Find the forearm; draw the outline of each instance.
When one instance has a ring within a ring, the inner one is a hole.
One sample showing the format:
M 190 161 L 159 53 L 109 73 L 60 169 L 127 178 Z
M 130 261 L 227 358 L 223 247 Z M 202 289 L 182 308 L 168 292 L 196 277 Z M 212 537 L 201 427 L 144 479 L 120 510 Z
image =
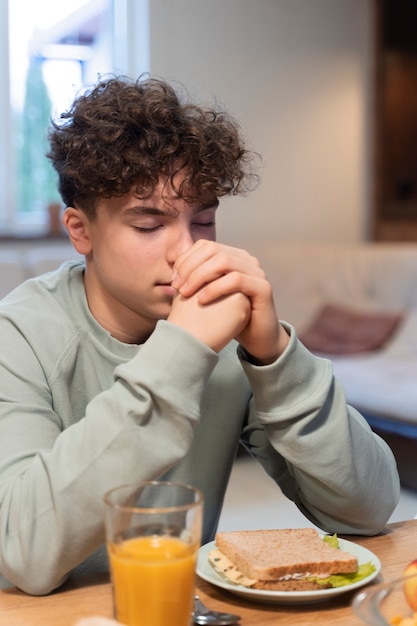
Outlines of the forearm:
M 398 476 L 395 461 L 390 450 L 382 440 L 371 432 L 368 426 L 358 421 L 354 414 L 354 409 L 350 409 L 350 431 L 347 440 L 336 444 L 329 443 L 331 449 L 331 458 L 327 450 L 318 449 L 316 456 L 323 457 L 319 470 L 311 474 L 304 468 L 292 467 L 294 479 L 293 490 L 295 502 L 308 518 L 325 531 L 352 534 L 372 535 L 382 531 L 398 502 L 400 493 Z M 332 458 L 338 455 L 334 462 Z
M 106 491 L 122 483 L 157 478 L 183 458 L 192 444 L 194 426 L 199 417 L 200 396 L 217 358 L 208 353 L 202 358 L 201 347 L 177 331 L 164 352 L 149 350 L 154 356 L 150 358 L 145 348 L 130 362 L 117 368 L 114 385 L 88 403 L 84 417 L 62 432 L 59 419 L 45 403 L 44 412 L 38 402 L 36 411 L 16 406 L 16 414 L 2 415 L 0 421 L 0 539 L 1 547 L 0 570 L 6 578 L 29 593 L 47 593 L 60 584 L 70 571 L 104 541 L 104 519 L 103 496 Z M 184 399 L 183 388 L 187 370 L 193 382 Z M 157 383 L 165 377 L 165 385 Z M 201 358 L 196 359 L 196 350 Z
M 395 508 L 399 495 L 399 482 L 394 457 L 386 445 L 372 433 L 364 419 L 354 410 L 347 407 L 342 387 L 334 378 L 330 361 L 314 357 L 298 342 L 293 332 L 289 348 L 277 363 L 262 369 L 244 362 L 245 369 L 255 393 L 256 414 L 245 435 L 251 439 L 251 429 L 261 428 L 265 431 L 265 450 L 253 449 L 270 474 L 277 480 L 283 490 L 315 524 L 329 531 L 371 534 L 380 531 Z M 285 458 L 287 470 L 282 473 L 282 462 Z M 277 454 L 276 471 L 273 459 L 275 450 Z

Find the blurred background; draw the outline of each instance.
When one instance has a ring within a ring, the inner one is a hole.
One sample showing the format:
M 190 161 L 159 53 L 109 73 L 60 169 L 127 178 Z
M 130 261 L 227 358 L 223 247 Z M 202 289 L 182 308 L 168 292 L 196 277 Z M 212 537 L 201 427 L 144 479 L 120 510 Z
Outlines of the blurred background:
M 262 155 L 261 186 L 248 197 L 223 201 L 228 209 L 219 212 L 219 236 L 230 243 L 244 243 L 249 239 L 276 241 L 288 240 L 348 243 L 371 239 L 417 239 L 416 177 L 416 95 L 409 91 L 416 88 L 416 12 L 414 0 L 73 0 L 69 4 L 50 0 L 0 0 L 0 43 L 2 63 L 0 82 L 0 236 L 42 234 L 46 229 L 56 236 L 61 231 L 55 215 L 60 210 L 55 178 L 45 157 L 48 120 L 66 110 L 76 93 L 111 71 L 136 77 L 144 71 L 185 85 L 191 95 L 206 103 L 218 102 L 238 118 L 250 147 Z

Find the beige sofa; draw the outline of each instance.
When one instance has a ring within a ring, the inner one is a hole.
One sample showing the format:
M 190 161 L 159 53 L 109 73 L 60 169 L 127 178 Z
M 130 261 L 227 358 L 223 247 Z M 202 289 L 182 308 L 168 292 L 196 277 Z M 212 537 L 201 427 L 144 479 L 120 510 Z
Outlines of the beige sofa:
M 252 242 L 245 247 L 259 258 L 273 287 L 276 306 L 280 317 L 292 323 L 302 337 L 324 304 L 334 304 L 345 309 L 369 313 L 401 313 L 403 317 L 400 324 L 378 350 L 349 354 L 323 354 L 333 361 L 335 373 L 344 385 L 349 403 L 356 407 L 366 416 L 373 428 L 387 439 L 396 454 L 404 484 L 417 488 L 417 474 L 414 470 L 414 460 L 417 448 L 417 244 L 388 244 L 366 243 L 340 246 L 325 244 L 280 243 L 276 245 Z M 62 261 L 78 257 L 69 242 L 57 243 L 50 242 L 44 246 L 0 247 L 0 297 L 25 279 L 56 268 Z

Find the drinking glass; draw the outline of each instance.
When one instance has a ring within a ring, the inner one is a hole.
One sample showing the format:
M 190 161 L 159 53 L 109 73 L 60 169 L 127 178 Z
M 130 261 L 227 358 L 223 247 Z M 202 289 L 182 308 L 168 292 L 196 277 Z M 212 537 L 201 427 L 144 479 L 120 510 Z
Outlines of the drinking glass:
M 151 481 L 138 484 L 130 484 L 114 488 L 105 495 L 106 535 L 112 582 L 115 618 L 123 624 L 131 626 L 189 626 L 193 607 L 196 560 L 201 541 L 203 495 L 199 490 L 188 485 L 172 482 Z

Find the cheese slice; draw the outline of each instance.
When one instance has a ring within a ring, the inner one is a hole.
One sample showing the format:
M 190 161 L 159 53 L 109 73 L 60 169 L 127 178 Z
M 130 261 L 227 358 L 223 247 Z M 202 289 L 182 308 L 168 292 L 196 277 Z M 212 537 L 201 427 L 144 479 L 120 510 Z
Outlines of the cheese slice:
M 229 582 L 233 584 L 239 584 L 248 587 L 254 585 L 257 581 L 246 576 L 241 572 L 237 568 L 219 549 L 212 549 L 208 555 L 208 560 L 215 570 Z

